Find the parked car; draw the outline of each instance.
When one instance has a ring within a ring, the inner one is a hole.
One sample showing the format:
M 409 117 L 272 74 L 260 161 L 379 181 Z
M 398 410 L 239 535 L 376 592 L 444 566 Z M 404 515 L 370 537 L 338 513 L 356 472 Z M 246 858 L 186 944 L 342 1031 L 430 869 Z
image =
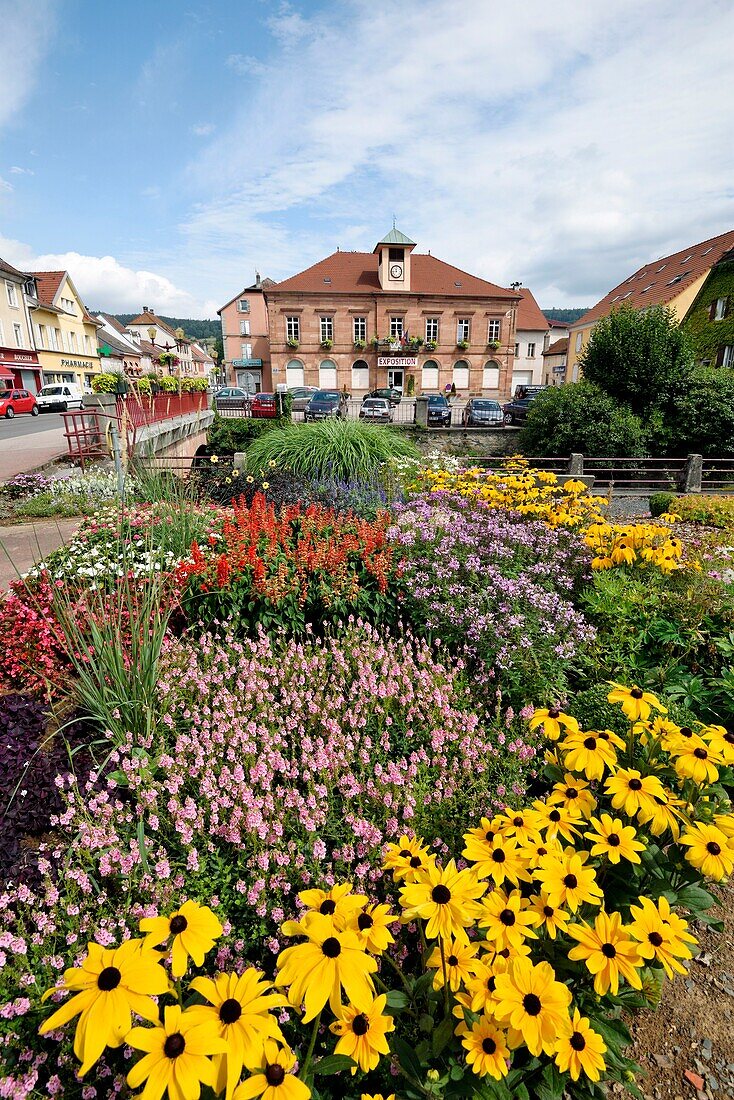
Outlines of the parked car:
M 402 395 L 401 391 L 394 388 L 387 387 L 385 388 L 378 388 L 371 391 L 363 400 L 367 400 L 367 398 L 380 398 L 388 400 L 391 406 L 396 406 L 401 403 Z
M 527 418 L 529 409 L 537 394 L 530 397 L 516 398 L 502 406 L 504 417 L 504 423 L 507 425 L 524 423 Z
M 503 411 L 499 403 L 495 400 L 472 398 L 467 403 L 462 413 L 462 424 L 467 427 L 488 427 L 494 425 L 504 425 Z
M 387 398 L 369 396 L 364 398 L 359 413 L 359 418 L 372 421 L 392 422 L 393 417 L 393 410 L 391 404 Z
M 428 397 L 427 420 L 428 425 L 437 425 L 448 428 L 451 424 L 452 409 L 445 395 L 438 394 L 430 394 Z
M 276 399 L 276 394 L 259 392 L 253 396 L 250 405 L 250 415 L 254 418 L 274 418 L 278 416 L 279 412 L 278 403 Z
M 54 411 L 65 411 L 72 408 L 82 409 L 83 404 L 83 390 L 78 384 L 70 383 L 45 385 L 36 396 L 39 412 Z
M 232 409 L 239 410 L 245 413 L 249 410 L 250 396 L 245 389 L 234 387 L 226 387 L 219 390 L 215 395 L 215 407 L 218 409 Z
M 35 417 L 40 413 L 34 396 L 24 389 L 8 388 L 0 391 L 0 415 L 4 415 L 6 419 L 11 419 L 18 414 L 28 413 Z
M 306 386 L 301 387 L 293 387 L 289 389 L 292 400 L 292 411 L 304 411 L 312 396 L 318 391 L 318 387 Z
M 542 385 L 535 385 L 517 384 L 513 397 L 515 399 L 519 399 L 535 397 L 539 393 L 543 391 L 549 387 Z
M 340 408 L 343 403 L 342 396 L 338 390 L 318 390 L 310 399 L 304 411 L 304 417 L 305 421 L 324 419 L 328 417 L 343 415 Z

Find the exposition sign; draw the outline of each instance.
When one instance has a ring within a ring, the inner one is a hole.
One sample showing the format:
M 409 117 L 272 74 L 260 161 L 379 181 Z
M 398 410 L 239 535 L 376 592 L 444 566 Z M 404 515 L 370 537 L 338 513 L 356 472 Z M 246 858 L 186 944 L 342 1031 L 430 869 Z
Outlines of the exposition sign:
M 398 368 L 407 367 L 417 367 L 418 363 L 418 357 L 396 356 L 387 356 L 383 357 L 378 357 L 377 363 L 378 367 Z

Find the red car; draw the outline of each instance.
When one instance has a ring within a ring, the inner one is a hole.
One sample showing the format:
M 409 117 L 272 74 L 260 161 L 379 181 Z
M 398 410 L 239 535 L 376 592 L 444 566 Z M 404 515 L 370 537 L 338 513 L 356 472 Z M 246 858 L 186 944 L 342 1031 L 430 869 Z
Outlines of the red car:
M 0 389 L 0 415 L 4 415 L 6 419 L 12 419 L 16 414 L 29 413 L 33 416 L 39 415 L 39 409 L 35 397 L 26 390 L 22 389 Z
M 276 395 L 272 393 L 256 393 L 252 399 L 251 404 L 251 411 L 250 415 L 254 418 L 274 418 L 278 416 L 278 409 L 276 399 Z

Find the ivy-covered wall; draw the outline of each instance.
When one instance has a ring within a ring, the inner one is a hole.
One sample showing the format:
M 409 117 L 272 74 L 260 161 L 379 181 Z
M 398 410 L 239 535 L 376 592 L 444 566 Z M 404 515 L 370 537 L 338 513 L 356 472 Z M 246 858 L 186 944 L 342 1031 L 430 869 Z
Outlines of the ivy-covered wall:
M 689 334 L 697 363 L 708 360 L 712 366 L 716 366 L 719 347 L 726 345 L 734 345 L 734 259 L 714 267 L 699 292 L 688 315 L 683 323 L 683 327 Z M 718 299 L 727 297 L 729 301 L 727 314 L 722 320 L 710 320 L 711 303 Z

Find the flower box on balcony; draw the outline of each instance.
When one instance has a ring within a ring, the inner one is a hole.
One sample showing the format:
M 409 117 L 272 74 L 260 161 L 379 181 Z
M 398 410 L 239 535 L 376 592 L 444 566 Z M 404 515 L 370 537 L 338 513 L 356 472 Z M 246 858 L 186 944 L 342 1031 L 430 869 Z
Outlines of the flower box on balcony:
M 463 351 L 468 349 L 470 345 L 469 346 L 469 341 L 465 340 L 460 340 L 462 341 L 457 341 L 457 347 Z
M 299 346 L 299 341 L 294 337 L 292 337 L 287 340 L 287 346 L 292 349 L 296 350 Z
M 325 339 L 327 340 L 322 340 L 320 345 L 322 349 L 327 350 L 331 350 L 334 342 L 330 339 Z

